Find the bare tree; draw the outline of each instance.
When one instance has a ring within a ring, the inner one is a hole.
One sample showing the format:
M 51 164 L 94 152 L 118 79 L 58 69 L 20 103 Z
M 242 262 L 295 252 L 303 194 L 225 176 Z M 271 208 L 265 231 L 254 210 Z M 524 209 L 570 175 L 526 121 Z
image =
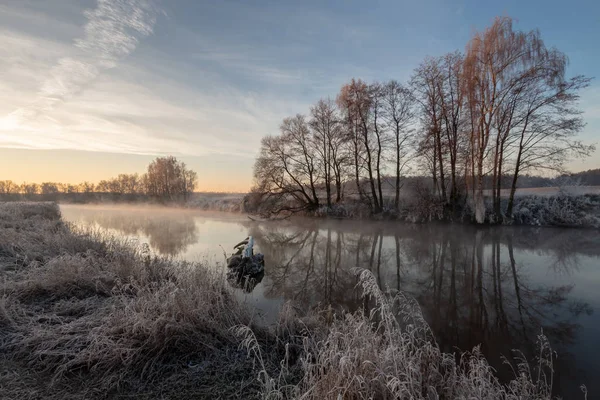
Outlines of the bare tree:
M 354 180 L 360 200 L 366 199 L 367 197 L 362 188 L 361 182 L 362 172 L 364 168 L 364 145 L 362 142 L 360 132 L 360 123 L 357 110 L 358 104 L 356 100 L 356 92 L 367 86 L 361 81 L 356 81 L 353 79 L 350 83 L 343 86 L 342 87 L 336 101 L 341 111 L 346 141 L 350 144 L 354 168 Z
M 513 200 L 519 173 L 528 168 L 559 168 L 570 152 L 588 154 L 591 148 L 571 139 L 584 126 L 573 103 L 578 98 L 577 91 L 588 85 L 589 79 L 580 76 L 569 81 L 565 81 L 566 56 L 557 50 L 546 48 L 538 31 L 523 32 L 513 30 L 512 18 L 502 17 L 495 20 L 491 27 L 480 33 L 476 33 L 468 44 L 464 65 L 464 88 L 472 123 L 472 154 L 474 158 L 476 179 L 475 198 L 476 221 L 481 223 L 484 219 L 483 187 L 485 158 L 492 153 L 493 189 L 494 207 L 497 218 L 501 218 L 500 201 L 501 182 L 508 155 L 513 151 L 515 155 L 511 193 L 507 213 L 511 215 Z
M 166 200 L 174 200 L 181 198 L 185 201 L 189 195 L 195 188 L 195 173 L 190 172 L 185 164 L 172 156 L 166 157 L 158 157 L 150 163 L 142 179 L 147 194 Z M 132 184 L 134 179 L 130 176 L 129 182 Z
M 270 213 L 278 213 L 284 211 L 312 210 L 318 208 L 319 204 L 316 188 L 318 176 L 316 155 L 314 149 L 314 141 L 304 116 L 298 114 L 294 117 L 286 118 L 280 126 L 281 136 L 268 136 L 262 139 L 260 152 L 255 164 L 254 171 L 255 186 L 253 192 L 264 198 L 264 202 L 271 205 Z
M 463 129 L 464 121 L 463 111 L 464 101 L 464 93 L 462 89 L 463 71 L 463 57 L 459 52 L 445 54 L 440 63 L 443 78 L 438 81 L 439 85 L 442 125 L 446 143 L 446 152 L 449 157 L 450 171 L 450 202 L 453 208 L 456 207 L 458 199 L 458 184 L 457 177 L 458 173 L 460 152 L 464 133 Z
M 188 199 L 190 194 L 193 193 L 197 186 L 198 180 L 197 173 L 191 169 L 187 169 L 185 163 L 182 163 L 182 177 L 181 175 L 182 183 L 182 191 L 184 195 L 184 202 Z
M 83 182 L 79 184 L 80 188 L 80 192 L 88 194 L 94 192 L 96 188 L 94 184 L 90 182 L 86 181 Z
M 324 180 L 327 207 L 331 207 L 332 203 L 332 182 L 336 185 L 337 192 L 336 201 L 339 201 L 341 196 L 341 179 L 340 172 L 336 167 L 336 160 L 339 150 L 337 144 L 337 139 L 340 135 L 339 122 L 334 102 L 329 99 L 325 100 L 321 99 L 315 106 L 311 107 L 310 111 L 311 115 L 310 126 L 314 132 L 313 137 L 315 144 L 315 149 L 319 157 L 319 163 Z M 335 175 L 335 184 L 333 181 L 332 173 Z
M 372 99 L 371 92 L 368 85 L 360 80 L 353 79 L 350 83 L 343 86 L 337 100 L 340 107 L 345 117 L 347 133 L 352 144 L 353 150 L 355 169 L 355 180 L 358 192 L 362 199 L 367 198 L 374 212 L 378 212 L 381 210 L 376 188 L 374 171 L 373 146 L 371 137 L 373 128 L 372 119 Z M 366 169 L 368 181 L 370 188 L 370 197 L 365 194 L 361 186 L 361 169 Z
M 373 131 L 375 139 L 374 147 L 375 159 L 375 168 L 378 197 L 373 197 L 377 203 L 376 210 L 383 211 L 384 203 L 382 188 L 382 175 L 384 151 L 388 142 L 387 127 L 385 123 L 385 91 L 383 86 L 378 83 L 374 83 L 369 86 Z
M 5 181 L 0 181 L 0 194 L 10 194 L 17 193 L 20 187 L 11 180 L 3 180 Z
M 409 90 L 396 81 L 392 80 L 385 85 L 383 102 L 385 111 L 385 118 L 388 125 L 394 136 L 394 148 L 395 152 L 394 156 L 395 170 L 395 208 L 399 209 L 400 187 L 400 176 L 406 164 L 410 160 L 408 156 L 411 133 L 409 126 L 414 118 L 413 105 L 413 99 Z
M 54 195 L 58 193 L 59 193 L 59 191 L 58 184 L 53 182 L 43 182 L 40 186 L 40 188 L 41 194 L 46 195 Z
M 421 141 L 420 150 L 421 153 L 432 153 L 426 156 L 430 160 L 431 165 L 434 189 L 438 192 L 442 200 L 446 202 L 447 198 L 444 165 L 444 161 L 443 157 L 446 152 L 442 129 L 442 111 L 441 107 L 442 99 L 443 76 L 441 63 L 443 59 L 427 57 L 425 61 L 418 66 L 414 73 L 410 83 L 412 91 L 419 105 L 422 123 L 423 127 L 424 137 Z
M 21 193 L 29 196 L 40 193 L 40 188 L 38 184 L 34 183 L 23 183 L 20 189 Z

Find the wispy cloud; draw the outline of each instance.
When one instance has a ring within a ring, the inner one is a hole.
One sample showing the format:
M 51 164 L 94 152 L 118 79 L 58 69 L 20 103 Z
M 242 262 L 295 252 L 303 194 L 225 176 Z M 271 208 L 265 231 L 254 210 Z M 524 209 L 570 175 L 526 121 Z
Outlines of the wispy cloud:
M 222 51 L 207 51 L 194 53 L 192 58 L 198 61 L 205 62 L 213 62 L 224 68 L 230 69 L 235 72 L 243 74 L 248 77 L 261 80 L 273 84 L 297 84 L 307 79 L 306 74 L 295 68 L 281 68 L 274 65 L 274 63 L 267 60 L 258 60 L 240 51 L 232 51 L 228 52 Z
M 24 125 L 33 120 L 41 114 L 46 113 L 70 97 L 85 89 L 103 70 L 114 68 L 121 59 L 131 53 L 137 46 L 139 39 L 150 34 L 156 21 L 157 9 L 153 4 L 145 0 L 98 0 L 97 8 L 85 11 L 86 21 L 84 36 L 75 40 L 72 56 L 62 57 L 51 70 L 39 90 L 35 101 L 29 105 L 13 111 L 4 121 L 0 121 L 0 129 L 13 129 L 17 126 Z

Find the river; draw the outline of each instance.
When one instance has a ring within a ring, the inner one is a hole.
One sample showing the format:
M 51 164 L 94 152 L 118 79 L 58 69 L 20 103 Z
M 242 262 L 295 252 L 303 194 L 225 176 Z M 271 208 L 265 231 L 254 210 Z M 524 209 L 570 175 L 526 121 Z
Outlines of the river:
M 165 208 L 61 205 L 61 211 L 66 221 L 147 243 L 158 254 L 207 263 L 226 270 L 224 252 L 231 253 L 233 245 L 250 234 L 255 238 L 256 250 L 265 254 L 265 276 L 250 293 L 235 291 L 240 299 L 254 305 L 267 321 L 274 320 L 283 301 L 292 300 L 300 308 L 331 305 L 334 309 L 355 310 L 362 306 L 355 273 L 357 267 L 371 270 L 383 291 L 403 290 L 417 300 L 441 347 L 444 351 L 469 350 L 480 343 L 483 352 L 502 378 L 511 372 L 502 362 L 502 355 L 514 361 L 513 349 L 518 349 L 531 359 L 535 357 L 537 335 L 543 330 L 557 354 L 554 381 L 556 392 L 568 398 L 584 398 L 578 386 L 585 383 L 592 399 L 600 395 L 600 232 L 593 230 L 521 227 L 495 227 L 479 228 L 461 225 L 409 225 L 391 222 L 324 220 L 299 218 L 282 221 L 256 222 L 241 214 L 215 213 Z

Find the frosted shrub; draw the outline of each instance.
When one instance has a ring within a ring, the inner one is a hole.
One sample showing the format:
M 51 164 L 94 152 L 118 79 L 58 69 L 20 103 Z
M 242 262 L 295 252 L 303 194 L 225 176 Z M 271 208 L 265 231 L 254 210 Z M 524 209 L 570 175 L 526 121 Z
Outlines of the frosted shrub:
M 205 195 L 201 194 L 185 203 L 187 208 L 198 208 L 203 210 L 229 212 L 242 212 L 244 207 L 243 202 L 243 197 L 240 195 L 229 195 L 225 194 L 221 195 Z
M 600 219 L 598 214 L 600 206 L 600 202 L 594 196 L 586 195 L 571 195 L 566 192 L 560 192 L 558 195 L 549 197 L 537 196 L 524 196 L 516 198 L 513 213 L 513 220 L 515 224 L 546 226 L 577 226 L 600 227 Z

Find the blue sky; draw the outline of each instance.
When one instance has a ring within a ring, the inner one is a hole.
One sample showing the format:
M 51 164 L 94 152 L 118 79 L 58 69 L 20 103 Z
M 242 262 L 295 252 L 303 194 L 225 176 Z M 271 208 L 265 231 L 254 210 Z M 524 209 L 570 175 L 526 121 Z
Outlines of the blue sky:
M 485 29 L 498 14 L 516 18 L 518 30 L 539 29 L 547 45 L 556 46 L 570 57 L 569 74 L 599 75 L 600 1 L 523 1 L 487 2 L 465 1 L 280 1 L 100 0 L 1 0 L 0 5 L 0 179 L 29 180 L 95 180 L 120 172 L 140 172 L 154 155 L 175 154 L 199 172 L 204 188 L 215 190 L 246 190 L 251 182 L 251 167 L 263 135 L 276 133 L 282 117 L 304 111 L 321 97 L 334 97 L 342 84 L 354 76 L 366 80 L 407 79 L 423 57 L 463 49 L 472 31 Z M 588 125 L 580 138 L 589 144 L 600 140 L 600 81 L 596 80 L 582 95 L 581 107 Z M 600 167 L 600 152 L 585 160 L 576 160 L 569 166 L 575 170 Z M 16 168 L 19 159 L 38 158 L 49 168 Z M 96 160 L 94 169 L 76 164 L 88 158 Z

